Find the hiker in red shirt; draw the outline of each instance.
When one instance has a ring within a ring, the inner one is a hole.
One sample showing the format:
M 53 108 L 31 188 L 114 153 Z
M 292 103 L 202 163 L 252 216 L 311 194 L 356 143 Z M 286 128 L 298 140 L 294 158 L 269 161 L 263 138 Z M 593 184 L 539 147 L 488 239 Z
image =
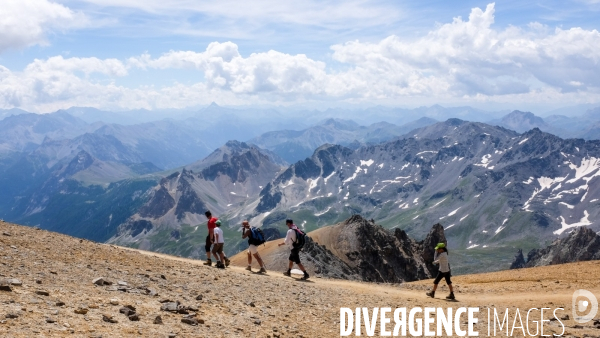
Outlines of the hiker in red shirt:
M 208 210 L 204 213 L 208 220 L 207 224 L 208 230 L 208 234 L 206 238 L 205 248 L 207 260 L 204 265 L 212 266 L 211 253 L 211 246 L 215 241 L 214 234 L 214 230 L 216 226 L 216 222 L 219 221 L 216 217 L 212 217 L 212 213 Z M 225 266 L 229 266 L 230 260 L 225 256 L 224 261 L 225 259 Z

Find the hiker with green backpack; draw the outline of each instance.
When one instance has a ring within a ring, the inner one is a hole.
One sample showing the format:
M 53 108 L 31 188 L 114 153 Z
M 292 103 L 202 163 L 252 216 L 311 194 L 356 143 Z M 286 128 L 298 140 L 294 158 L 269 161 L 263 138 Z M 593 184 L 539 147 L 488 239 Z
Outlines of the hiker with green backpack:
M 295 262 L 304 274 L 304 276 L 300 279 L 305 280 L 309 278 L 309 275 L 306 271 L 304 267 L 301 263 L 299 254 L 303 247 L 306 239 L 306 234 L 299 229 L 293 222 L 294 221 L 290 219 L 286 219 L 286 224 L 289 230 L 288 230 L 284 241 L 277 246 L 289 245 L 288 246 L 291 250 L 289 258 L 289 263 L 287 272 L 282 273 L 286 276 L 291 276 L 291 270 Z
M 242 223 L 242 239 L 248 238 L 249 248 L 247 253 L 248 259 L 248 266 L 245 270 L 252 271 L 251 267 L 252 261 L 252 256 L 254 256 L 261 267 L 258 273 L 265 273 L 267 272 L 263 261 L 258 252 L 258 246 L 265 243 L 265 238 L 264 234 L 260 228 L 250 227 L 249 222 L 245 219 Z

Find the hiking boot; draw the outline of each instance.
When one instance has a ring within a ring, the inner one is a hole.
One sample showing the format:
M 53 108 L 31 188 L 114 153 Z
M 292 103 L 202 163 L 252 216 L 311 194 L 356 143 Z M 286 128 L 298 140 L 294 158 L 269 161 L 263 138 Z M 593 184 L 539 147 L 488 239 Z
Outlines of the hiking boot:
M 225 258 L 225 265 L 227 268 L 230 264 L 230 260 L 226 257 Z
M 212 266 L 212 260 L 210 259 L 206 259 L 208 260 L 204 263 L 203 264 L 203 265 Z
M 451 300 L 455 300 L 455 297 L 452 291 L 446 298 L 446 299 Z
M 303 277 L 301 277 L 301 280 L 305 280 L 309 279 L 309 274 L 305 272 Z
M 252 270 L 251 266 L 247 266 L 245 269 L 245 270 L 249 271 L 253 271 Z
M 216 267 L 221 269 L 225 269 L 225 265 L 221 262 L 219 262 L 221 261 L 217 262 Z
M 266 273 L 267 272 L 265 268 L 263 267 L 262 266 L 258 272 L 259 273 Z
M 287 271 L 283 273 L 284 276 L 288 276 L 291 277 L 291 275 L 290 271 Z
M 432 298 L 436 297 L 435 296 L 435 292 L 431 291 L 429 292 L 427 292 L 426 295 Z

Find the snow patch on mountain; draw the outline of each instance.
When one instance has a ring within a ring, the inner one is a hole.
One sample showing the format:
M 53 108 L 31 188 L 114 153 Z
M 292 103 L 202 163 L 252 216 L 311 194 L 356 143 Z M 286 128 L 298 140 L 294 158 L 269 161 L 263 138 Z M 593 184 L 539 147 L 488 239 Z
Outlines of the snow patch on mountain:
M 336 173 L 335 171 L 331 173 L 331 174 L 324 178 L 324 181 L 326 185 L 327 181 Z
M 455 215 L 457 212 L 461 207 L 460 207 L 455 210 L 449 213 L 447 216 L 448 217 Z
M 359 166 L 358 166 L 355 171 L 353 175 L 350 177 L 344 180 L 343 183 L 347 183 L 354 180 L 357 176 L 357 174 L 361 172 L 363 169 Z
M 323 215 L 330 211 L 331 209 L 331 207 L 328 207 L 326 210 L 320 213 L 319 213 L 313 214 L 318 217 Z
M 444 199 L 432 206 L 431 208 L 434 208 L 446 200 L 448 198 L 444 198 Z
M 309 187 L 309 192 L 313 189 L 317 187 L 317 184 L 320 178 L 320 177 L 314 180 L 310 179 L 308 179 Z
M 586 158 L 582 159 L 581 163 L 579 166 L 569 163 L 569 167 L 575 171 L 575 177 L 567 181 L 567 183 L 573 183 L 580 179 L 584 178 L 584 177 L 589 175 L 600 168 L 600 159 L 593 157 L 589 157 L 591 158 Z M 596 176 L 600 176 L 600 171 L 597 171 L 592 177 Z
M 568 208 L 570 209 L 574 209 L 574 205 L 570 205 L 564 202 L 559 202 L 559 204 L 564 205 Z
M 370 167 L 374 162 L 374 160 L 370 159 L 365 161 L 364 160 L 360 160 L 361 166 L 365 166 Z
M 482 157 L 481 162 L 479 163 L 474 164 L 474 165 L 479 166 L 486 168 L 491 164 L 490 159 L 491 161 L 491 154 L 487 154 L 483 156 Z M 493 167 L 491 167 L 488 169 L 493 169 Z
M 583 226 L 587 226 L 592 224 L 589 220 L 589 214 L 587 210 L 584 210 L 584 215 L 579 222 L 576 222 L 571 224 L 567 224 L 563 216 L 560 216 L 562 228 L 557 230 L 553 232 L 554 234 L 558 235 L 562 234 L 565 230 L 576 227 Z

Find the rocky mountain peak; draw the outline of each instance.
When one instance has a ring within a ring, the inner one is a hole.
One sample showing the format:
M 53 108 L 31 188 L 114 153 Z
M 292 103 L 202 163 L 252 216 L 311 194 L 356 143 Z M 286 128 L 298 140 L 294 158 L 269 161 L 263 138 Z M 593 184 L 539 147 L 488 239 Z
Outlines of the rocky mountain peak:
M 467 123 L 467 122 L 457 118 L 451 118 L 447 120 L 444 123 L 450 126 L 459 126 L 463 124 Z
M 542 118 L 537 116 L 530 112 L 525 112 L 516 110 L 501 118 L 499 122 L 500 125 L 519 132 L 523 132 L 535 128 L 541 128 L 547 130 L 551 128 Z
M 443 243 L 447 245 L 448 243 L 446 239 L 443 226 L 439 223 L 436 223 L 431 229 L 422 243 L 423 250 L 422 251 L 422 257 L 424 261 L 429 264 L 433 263 L 434 257 L 434 252 L 433 248 L 439 243 Z M 432 266 L 430 265 L 430 269 Z
M 326 257 L 312 256 L 318 261 L 327 261 L 331 262 L 341 260 L 344 264 L 337 262 L 339 266 L 327 268 L 339 274 L 341 270 L 346 279 L 349 275 L 356 279 L 367 281 L 396 283 L 423 279 L 433 276 L 437 270 L 431 263 L 433 259 L 433 246 L 429 243 L 445 241 L 444 231 L 442 226 L 438 224 L 434 225 L 426 239 L 419 242 L 409 237 L 404 231 L 397 229 L 390 231 L 377 224 L 372 220 L 368 220 L 357 214 L 335 225 L 316 231 L 314 237 L 314 252 Z M 326 247 L 328 251 L 323 250 L 318 247 Z M 308 236 L 314 236 L 310 232 Z M 322 239 L 328 237 L 328 241 Z M 332 255 L 336 257 L 327 257 Z
M 69 163 L 63 172 L 63 176 L 70 176 L 89 167 L 93 163 L 94 159 L 87 151 L 81 150 Z
M 332 127 L 339 130 L 346 130 L 351 131 L 355 130 L 360 127 L 357 123 L 351 120 L 337 119 L 333 118 L 329 118 L 322 122 L 320 125 L 328 127 Z
M 230 140 L 225 143 L 225 144 L 223 148 L 227 148 L 232 152 L 238 152 L 250 149 L 251 148 L 247 143 L 238 141 L 236 140 Z
M 520 250 L 510 268 L 517 268 L 541 266 L 600 259 L 600 235 L 586 227 L 577 227 L 567 237 L 555 240 L 552 244 L 544 248 L 531 250 L 527 255 L 527 260 L 525 261 L 521 250 Z
M 521 250 L 520 248 L 515 256 L 514 260 L 510 267 L 510 269 L 517 269 L 524 268 L 527 262 L 526 261 L 524 257 L 522 249 Z

